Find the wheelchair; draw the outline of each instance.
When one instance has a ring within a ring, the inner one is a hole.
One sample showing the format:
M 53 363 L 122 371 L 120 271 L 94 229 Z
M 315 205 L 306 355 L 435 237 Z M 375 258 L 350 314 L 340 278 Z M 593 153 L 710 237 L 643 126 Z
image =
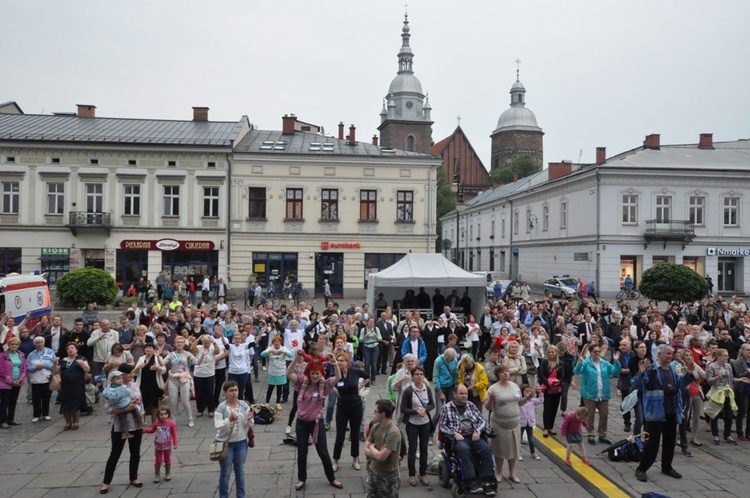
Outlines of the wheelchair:
M 453 450 L 455 443 L 455 438 L 444 433 L 440 433 L 439 438 L 442 442 L 442 459 L 438 466 L 438 481 L 443 488 L 450 488 L 453 498 L 460 498 L 470 494 L 468 487 L 469 483 L 464 479 L 464 473 L 461 459 L 457 456 Z M 485 493 L 488 496 L 495 496 L 497 489 L 497 481 L 493 471 L 492 479 L 486 479 L 484 483 L 491 484 L 491 492 Z M 491 430 L 486 430 L 482 432 L 481 437 L 485 442 L 497 435 Z M 478 467 L 478 459 L 474 458 L 472 464 L 476 470 Z M 453 481 L 452 487 L 451 480 Z

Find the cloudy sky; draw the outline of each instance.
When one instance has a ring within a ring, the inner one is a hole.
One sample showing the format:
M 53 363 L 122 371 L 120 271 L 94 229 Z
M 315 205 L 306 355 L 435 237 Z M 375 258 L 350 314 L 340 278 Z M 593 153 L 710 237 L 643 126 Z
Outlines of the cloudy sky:
M 190 119 L 193 106 L 210 106 L 210 120 L 237 120 L 244 114 L 260 129 L 280 129 L 283 113 L 295 113 L 300 119 L 324 126 L 328 134 L 335 134 L 338 121 L 356 125 L 358 140 L 369 140 L 377 131 L 382 100 L 396 72 L 404 1 L 329 0 L 321 2 L 281 0 L 213 1 L 178 0 L 80 1 L 0 0 L 4 21 L 0 36 L 0 101 L 15 100 L 27 114 L 73 111 L 78 103 L 97 105 L 97 116 Z M 500 114 L 510 105 L 509 88 L 515 80 L 516 58 L 521 59 L 521 80 L 527 88 L 526 100 L 544 131 L 545 162 L 564 160 L 592 162 L 596 146 L 607 146 L 608 156 L 640 145 L 646 133 L 661 133 L 663 143 L 696 143 L 700 132 L 712 132 L 716 141 L 750 138 L 749 45 L 750 2 L 746 0 L 701 1 L 695 0 L 631 0 L 627 2 L 582 1 L 410 0 L 408 6 L 415 73 L 430 96 L 434 119 L 433 138 L 436 142 L 453 132 L 458 121 L 489 168 L 490 138 Z

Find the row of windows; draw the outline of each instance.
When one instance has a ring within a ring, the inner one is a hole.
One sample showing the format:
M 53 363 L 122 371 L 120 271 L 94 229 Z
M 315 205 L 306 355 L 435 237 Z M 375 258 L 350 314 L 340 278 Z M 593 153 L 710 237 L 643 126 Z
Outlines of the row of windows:
M 47 192 L 46 215 L 63 215 L 65 210 L 65 183 L 49 182 L 47 186 Z M 19 214 L 20 192 L 19 182 L 1 182 L 2 199 L 1 214 Z M 136 184 L 130 185 L 124 185 L 124 197 L 123 214 L 129 216 L 141 216 L 141 185 Z M 91 213 L 103 213 L 103 193 L 104 185 L 100 183 L 87 183 L 85 187 L 85 211 Z M 163 216 L 180 216 L 180 198 L 181 186 L 163 186 Z M 219 187 L 203 187 L 203 217 L 219 218 Z
M 739 226 L 740 198 L 735 196 L 727 196 L 722 198 L 722 218 L 723 226 L 730 227 Z M 688 198 L 688 220 L 696 226 L 705 226 L 705 218 L 706 200 L 705 196 L 694 195 Z M 622 213 L 621 220 L 623 224 L 633 225 L 638 223 L 639 205 L 639 195 L 625 194 L 622 197 Z M 673 220 L 673 197 L 666 195 L 658 195 L 655 200 L 655 219 L 659 222 L 669 222 Z
M 339 220 L 339 189 L 321 189 L 320 220 L 333 221 Z M 291 220 L 303 220 L 303 188 L 286 188 L 286 201 L 285 218 Z M 360 198 L 359 221 L 378 221 L 377 213 L 378 205 L 376 190 L 360 190 Z M 265 187 L 249 187 L 249 218 L 266 218 L 267 196 Z M 396 204 L 397 220 L 407 222 L 413 221 L 414 195 L 412 191 L 398 191 Z

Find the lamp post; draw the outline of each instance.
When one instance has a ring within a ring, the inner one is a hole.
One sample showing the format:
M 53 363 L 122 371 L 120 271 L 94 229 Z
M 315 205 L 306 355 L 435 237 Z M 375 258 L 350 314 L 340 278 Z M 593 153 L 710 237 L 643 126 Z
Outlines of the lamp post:
M 465 208 L 463 197 L 463 192 L 461 184 L 461 177 L 459 168 L 458 157 L 454 156 L 454 180 L 456 195 L 456 264 L 463 268 L 461 263 L 460 242 L 461 235 L 459 222 L 460 214 Z

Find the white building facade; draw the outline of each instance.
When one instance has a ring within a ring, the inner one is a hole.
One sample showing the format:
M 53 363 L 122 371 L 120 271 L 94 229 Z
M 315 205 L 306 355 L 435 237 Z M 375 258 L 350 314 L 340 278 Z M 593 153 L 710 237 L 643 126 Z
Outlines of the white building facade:
M 484 192 L 470 202 L 458 218 L 462 267 L 471 270 L 504 271 L 517 278 L 539 285 L 552 276 L 566 274 L 595 284 L 602 295 L 611 296 L 619 290 L 627 274 L 631 275 L 637 285 L 643 272 L 661 261 L 684 264 L 700 274 L 711 276 L 716 291 L 728 294 L 746 293 L 750 285 L 750 263 L 744 266 L 744 258 L 750 255 L 747 222 L 750 210 L 745 202 L 750 186 L 750 141 L 714 143 L 710 134 L 701 134 L 699 144 L 662 146 L 658 135 L 648 135 L 643 146 L 607 159 L 604 148 L 597 149 L 597 164 L 550 163 L 549 169 L 514 183 Z M 443 217 L 443 237 L 455 241 L 456 211 Z
M 227 276 L 228 195 L 227 180 L 234 140 L 240 138 L 251 129 L 246 117 L 236 122 L 208 122 L 206 108 L 195 108 L 193 121 L 144 120 L 94 117 L 94 106 L 79 106 L 78 114 L 50 115 L 0 114 L 0 273 L 45 271 L 52 285 L 66 271 L 83 267 L 97 267 L 110 272 L 120 285 L 128 285 L 143 276 L 154 281 L 161 270 L 173 278 L 209 275 Z
M 349 137 L 336 138 L 296 131 L 294 116 L 284 116 L 282 131 L 252 130 L 235 148 L 232 174 L 231 237 L 232 278 L 235 283 L 256 279 L 265 289 L 272 285 L 278 293 L 286 276 L 300 281 L 310 294 L 323 295 L 323 280 L 328 280 L 334 297 L 344 295 L 364 295 L 366 275 L 389 266 L 409 252 L 422 253 L 434 251 L 436 235 L 436 180 L 440 159 L 428 154 L 404 151 L 356 141 L 354 127 L 349 128 Z

